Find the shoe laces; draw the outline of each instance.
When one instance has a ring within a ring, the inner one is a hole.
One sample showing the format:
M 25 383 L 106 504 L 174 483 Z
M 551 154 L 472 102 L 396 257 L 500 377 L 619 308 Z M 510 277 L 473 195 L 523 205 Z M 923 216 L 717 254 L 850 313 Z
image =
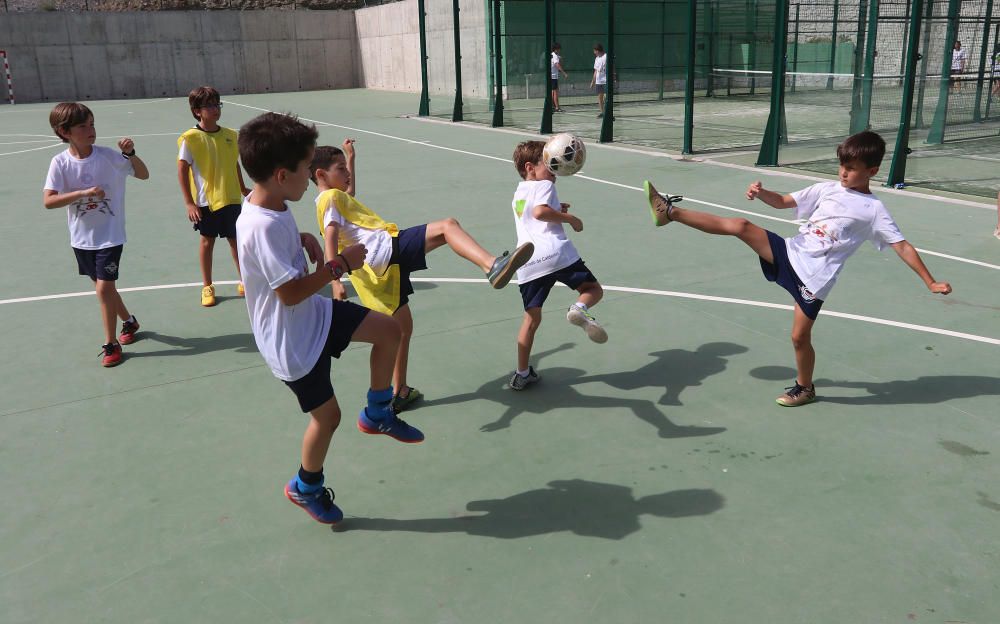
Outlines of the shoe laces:
M 134 333 L 137 324 L 127 320 L 123 322 L 122 331 L 123 334 Z
M 794 398 L 805 392 L 809 391 L 810 389 L 796 382 L 792 387 L 786 387 L 786 394 L 790 397 Z
M 332 507 L 335 496 L 334 491 L 328 487 L 322 488 L 314 494 L 316 500 L 320 503 L 324 510 L 328 510 Z
M 115 351 L 115 343 L 109 343 L 102 346 L 99 356 L 100 357 L 113 355 Z

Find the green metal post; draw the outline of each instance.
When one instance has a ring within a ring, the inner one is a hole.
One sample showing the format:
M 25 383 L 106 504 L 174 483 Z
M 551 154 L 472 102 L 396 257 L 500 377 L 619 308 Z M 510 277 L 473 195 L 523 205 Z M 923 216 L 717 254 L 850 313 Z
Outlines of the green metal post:
M 718 12 L 712 0 L 707 0 L 706 7 L 708 15 L 706 21 L 708 25 L 709 34 L 706 89 L 706 97 L 710 97 L 714 96 L 715 90 L 715 82 L 713 70 L 717 57 L 717 37 L 718 31 L 716 19 Z M 732 35 L 730 35 L 730 57 L 732 48 Z
M 908 44 L 903 87 L 900 118 L 896 140 L 886 186 L 896 186 L 904 183 L 907 158 L 909 150 L 909 139 L 915 79 L 917 70 L 918 50 L 917 42 L 920 36 L 922 5 L 924 0 L 913 0 L 913 9 L 910 20 L 910 31 L 911 35 Z
M 756 70 L 756 57 L 757 47 L 756 28 L 758 24 L 759 8 L 758 0 L 751 0 L 752 11 L 750 13 L 752 21 L 749 29 L 749 43 L 748 58 L 750 70 Z M 755 74 L 750 74 L 750 95 L 755 95 L 756 81 Z M 777 0 L 780 4 L 782 0 Z
M 860 0 L 859 5 L 858 24 L 852 69 L 853 73 L 850 118 L 850 130 L 863 124 L 858 119 L 862 113 L 862 83 L 864 72 L 865 35 L 867 28 L 867 0 Z
M 665 67 L 665 49 L 664 40 L 666 28 L 666 8 L 665 1 L 660 3 L 660 19 L 659 48 L 660 67 L 659 90 L 658 99 L 662 101 L 664 99 Z
M 501 0 L 493 0 L 493 26 L 494 48 L 495 52 L 494 59 L 494 86 L 495 90 L 494 97 L 493 115 L 491 127 L 501 127 L 504 125 L 503 118 L 503 63 L 502 44 L 501 21 Z
M 615 59 L 614 55 L 615 45 L 614 11 L 615 5 L 615 0 L 606 0 L 607 12 L 607 32 L 608 44 L 606 48 L 606 65 L 607 79 L 605 104 L 600 135 L 600 142 L 604 143 L 613 141 L 614 134 L 613 130 L 614 112 L 613 104 L 615 77 Z
M 927 27 L 924 33 L 923 44 L 921 48 L 924 52 L 917 57 L 921 59 L 920 80 L 918 89 L 916 113 L 914 127 L 921 128 L 925 126 L 923 115 L 923 106 L 926 87 L 926 80 L 929 58 L 929 54 L 931 27 L 930 21 L 933 15 L 933 8 L 934 0 L 927 0 L 925 18 L 927 22 Z M 915 39 L 916 35 L 911 33 L 911 38 Z M 915 4 L 913 11 L 918 12 Z
M 944 44 L 944 52 L 942 58 L 942 66 L 938 100 L 933 119 L 925 142 L 929 144 L 940 144 L 944 142 L 945 130 L 949 100 L 952 52 L 957 36 L 958 22 L 961 0 L 949 0 L 946 32 Z
M 852 134 L 866 130 L 870 127 L 870 118 L 873 90 L 875 59 L 877 39 L 879 4 L 879 0 L 870 0 L 868 16 L 868 31 L 866 37 L 865 62 L 863 83 L 862 88 L 861 107 L 857 115 L 852 117 L 852 126 L 850 130 Z
M 459 8 L 459 0 L 453 0 L 453 27 L 454 43 L 455 65 L 455 78 L 456 82 L 452 121 L 454 122 L 463 121 L 462 81 L 461 64 L 461 52 Z
M 976 95 L 973 119 L 977 122 L 982 121 L 981 108 L 984 78 L 986 74 L 986 63 L 988 55 L 991 20 L 993 5 L 993 0 L 987 0 L 983 25 L 982 42 L 977 83 L 976 84 Z
M 838 31 L 839 5 L 839 0 L 834 0 L 833 7 L 832 37 L 831 46 L 831 55 L 829 67 L 829 73 L 832 74 L 836 72 L 836 58 Z M 827 89 L 832 91 L 834 84 L 834 79 L 832 75 L 828 78 L 827 85 Z
M 429 92 L 427 62 L 426 21 L 425 0 L 417 0 L 418 12 L 420 56 L 421 72 L 421 92 L 418 113 L 419 116 L 429 116 Z
M 551 134 L 553 130 L 552 122 L 553 112 L 551 67 L 548 67 L 545 74 L 546 78 L 545 82 L 546 86 L 540 129 L 540 134 Z M 545 34 L 545 40 L 551 55 L 551 47 L 554 41 L 552 30 L 552 11 L 554 0 L 544 0 Z M 551 66 L 551 59 L 549 63 Z
M 777 0 L 775 8 L 774 49 L 773 53 L 771 77 L 771 98 L 770 113 L 756 164 L 760 166 L 777 166 L 779 146 L 782 141 L 784 98 L 784 82 L 786 67 L 788 0 Z
M 687 54 L 684 107 L 684 129 L 682 154 L 693 154 L 693 121 L 696 43 L 696 29 L 697 21 L 696 12 L 698 0 L 688 0 L 687 31 Z
M 796 92 L 796 78 L 795 74 L 797 71 L 799 48 L 799 37 L 800 15 L 800 4 L 796 3 L 795 8 L 795 22 L 793 43 L 794 47 L 792 54 L 792 71 L 791 92 Z

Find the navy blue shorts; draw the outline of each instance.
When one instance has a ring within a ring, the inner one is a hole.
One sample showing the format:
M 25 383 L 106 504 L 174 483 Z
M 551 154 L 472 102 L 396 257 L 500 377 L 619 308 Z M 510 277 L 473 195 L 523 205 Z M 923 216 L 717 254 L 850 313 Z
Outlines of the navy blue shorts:
M 549 274 L 519 285 L 519 289 L 521 294 L 525 310 L 536 307 L 542 307 L 550 291 L 557 281 L 574 290 L 584 283 L 592 282 L 596 283 L 597 279 L 587 267 L 581 258 L 569 266 Z
M 410 296 L 414 291 L 410 278 L 410 273 L 427 269 L 426 258 L 426 233 L 427 225 L 423 224 L 402 230 L 392 240 L 392 251 L 389 262 L 390 265 L 395 264 L 400 267 L 400 300 L 397 309 L 407 305 Z
M 207 207 L 199 207 L 201 218 L 200 222 L 193 224 L 193 228 L 206 238 L 236 238 L 236 222 L 241 213 L 241 205 L 233 203 L 213 212 Z
M 552 79 L 551 80 L 551 86 L 552 90 L 558 90 L 558 79 L 554 78 Z
M 350 344 L 352 336 L 371 310 L 352 302 L 332 300 L 332 317 L 329 332 L 322 353 L 313 368 L 304 376 L 296 380 L 284 382 L 296 396 L 302 412 L 308 412 L 319 407 L 335 395 L 330 377 L 331 365 L 331 358 L 339 358 L 341 354 Z
M 113 281 L 118 280 L 120 259 L 123 251 L 123 244 L 112 247 L 96 250 L 89 250 L 73 248 L 78 264 L 79 274 L 89 276 L 92 280 Z
M 596 84 L 595 86 L 597 95 L 598 94 L 602 94 L 606 93 L 606 84 Z
M 791 294 L 796 303 L 809 319 L 815 320 L 824 302 L 815 298 L 798 277 L 788 259 L 785 239 L 770 231 L 766 231 L 774 260 L 774 264 L 768 263 L 761 257 L 760 262 L 762 272 L 768 281 L 775 282 Z

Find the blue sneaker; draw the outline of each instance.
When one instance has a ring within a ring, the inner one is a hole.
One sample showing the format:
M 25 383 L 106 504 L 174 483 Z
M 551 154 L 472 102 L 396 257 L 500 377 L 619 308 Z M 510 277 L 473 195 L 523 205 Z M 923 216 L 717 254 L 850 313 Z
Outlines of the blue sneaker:
M 397 417 L 390 411 L 386 419 L 382 421 L 374 421 L 367 416 L 367 408 L 361 410 L 358 421 L 358 430 L 368 434 L 383 434 L 405 443 L 418 443 L 424 440 L 424 434 Z
M 334 494 L 332 489 L 322 487 L 310 494 L 305 494 L 299 491 L 296 485 L 296 478 L 293 477 L 284 488 L 284 493 L 289 500 L 306 511 L 315 520 L 324 524 L 335 524 L 343 520 L 343 511 L 333 502 Z

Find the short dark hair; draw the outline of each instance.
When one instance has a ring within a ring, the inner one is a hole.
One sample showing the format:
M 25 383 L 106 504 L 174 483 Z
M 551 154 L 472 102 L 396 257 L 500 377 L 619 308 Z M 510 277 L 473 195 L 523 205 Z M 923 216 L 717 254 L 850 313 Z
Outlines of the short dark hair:
M 526 165 L 530 163 L 535 164 L 541 162 L 545 142 L 535 140 L 522 142 L 517 145 L 513 154 L 513 162 L 518 173 L 524 180 L 526 177 Z
M 554 42 L 552 45 L 551 51 L 555 52 L 556 51 L 561 49 L 561 46 L 559 42 Z
M 605 51 L 603 45 L 600 43 L 595 43 L 593 49 L 599 52 L 600 53 L 604 53 Z
M 339 147 L 327 146 L 325 145 L 316 147 L 310 167 L 310 178 L 315 184 L 317 181 L 315 172 L 319 169 L 327 169 L 339 158 L 344 157 L 344 153 Z
M 85 123 L 89 119 L 93 119 L 93 114 L 87 106 L 77 102 L 63 102 L 56 105 L 50 113 L 49 118 L 50 126 L 55 134 L 62 142 L 66 143 L 70 142 L 58 133 L 60 130 L 67 133 L 74 126 Z
M 194 110 L 202 108 L 212 104 L 219 104 L 221 100 L 219 92 L 211 86 L 201 86 L 192 90 L 188 95 L 189 104 L 192 114 L 196 120 L 200 121 L 200 117 Z
M 241 127 L 238 136 L 238 144 L 240 159 L 250 178 L 256 182 L 261 183 L 272 177 L 278 169 L 296 170 L 300 162 L 309 156 L 316 143 L 318 133 L 314 125 L 305 125 L 294 115 L 269 112 L 254 118 Z
M 851 161 L 860 160 L 868 167 L 876 167 L 880 166 L 886 150 L 885 140 L 877 133 L 870 131 L 863 131 L 850 136 L 837 147 L 837 155 L 840 163 L 845 164 Z

